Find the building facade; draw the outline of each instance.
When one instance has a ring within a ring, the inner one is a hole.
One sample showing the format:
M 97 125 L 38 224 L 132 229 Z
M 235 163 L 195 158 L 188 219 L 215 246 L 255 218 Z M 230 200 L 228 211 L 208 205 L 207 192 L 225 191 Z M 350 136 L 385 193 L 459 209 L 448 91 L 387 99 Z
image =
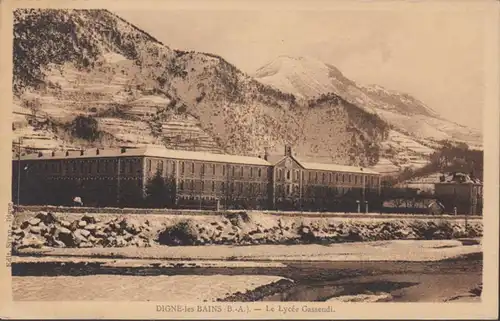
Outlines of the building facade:
M 456 207 L 457 214 L 482 215 L 483 199 L 483 185 L 479 180 L 473 179 L 468 175 L 460 173 L 453 173 L 447 176 L 443 175 L 440 182 L 435 184 L 435 197 L 445 206 L 445 212 L 452 214 L 454 213 Z
M 350 211 L 359 210 L 365 211 L 370 203 L 375 209 L 380 191 L 380 174 L 365 168 L 316 163 L 304 162 L 292 155 L 291 148 L 287 147 L 284 155 L 272 161 L 269 157 L 255 157 L 215 154 L 199 152 L 172 150 L 152 146 L 141 148 L 129 148 L 59 152 L 23 155 L 13 160 L 13 203 L 34 204 L 70 205 L 74 197 L 80 197 L 86 206 L 202 208 L 213 207 L 218 203 L 221 208 L 234 209 L 269 209 Z

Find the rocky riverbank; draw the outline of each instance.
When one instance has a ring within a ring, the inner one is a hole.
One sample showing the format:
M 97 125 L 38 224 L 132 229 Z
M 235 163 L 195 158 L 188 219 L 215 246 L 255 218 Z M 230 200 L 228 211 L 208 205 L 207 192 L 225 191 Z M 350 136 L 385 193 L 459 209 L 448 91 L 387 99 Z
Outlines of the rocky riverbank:
M 12 243 L 14 249 L 45 247 L 77 247 L 81 248 L 98 247 L 148 247 L 154 244 L 174 246 L 179 245 L 198 245 L 215 244 L 238 245 L 267 244 L 316 244 L 389 240 L 416 240 L 447 239 L 481 237 L 483 232 L 482 220 L 471 220 L 465 227 L 465 222 L 457 220 L 401 218 L 381 219 L 355 218 L 351 219 L 327 217 L 317 218 L 279 216 L 260 213 L 228 213 L 224 215 L 179 217 L 155 217 L 147 215 L 136 216 L 124 215 L 111 217 L 94 214 L 83 214 L 71 221 L 67 220 L 69 216 L 47 212 L 38 212 L 20 221 L 15 221 L 12 231 Z

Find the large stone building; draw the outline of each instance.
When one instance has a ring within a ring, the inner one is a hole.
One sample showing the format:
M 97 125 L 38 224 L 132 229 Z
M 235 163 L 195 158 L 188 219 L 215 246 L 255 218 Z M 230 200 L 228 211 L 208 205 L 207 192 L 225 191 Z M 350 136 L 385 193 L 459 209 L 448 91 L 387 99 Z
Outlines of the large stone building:
M 380 189 L 380 174 L 364 168 L 299 161 L 288 146 L 284 155 L 280 157 L 251 157 L 165 149 L 161 147 L 148 146 L 141 148 L 102 149 L 32 154 L 24 155 L 13 160 L 13 202 L 23 204 L 41 204 L 70 205 L 74 197 L 80 197 L 86 206 L 149 207 L 188 207 L 195 208 L 213 206 L 218 202 L 222 208 L 289 209 L 318 210 L 355 210 L 369 202 L 376 206 Z
M 455 207 L 457 214 L 482 215 L 483 199 L 483 184 L 478 179 L 472 178 L 468 175 L 461 173 L 450 173 L 450 174 L 440 176 L 440 182 L 435 184 L 435 197 L 445 206 L 445 211 L 451 214 L 455 212 Z

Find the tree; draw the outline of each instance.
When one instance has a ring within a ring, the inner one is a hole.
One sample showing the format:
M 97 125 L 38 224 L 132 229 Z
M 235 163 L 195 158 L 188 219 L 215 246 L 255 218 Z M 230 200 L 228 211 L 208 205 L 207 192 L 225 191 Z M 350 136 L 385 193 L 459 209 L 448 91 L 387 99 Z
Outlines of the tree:
M 97 120 L 91 116 L 78 115 L 72 122 L 71 125 L 71 130 L 73 135 L 79 138 L 85 139 L 90 141 L 94 141 L 100 137 L 100 132 Z
M 165 207 L 170 204 L 169 190 L 167 183 L 166 185 L 165 179 L 161 176 L 160 172 L 157 172 L 154 177 L 150 179 L 146 187 L 146 203 L 150 206 L 156 208 L 160 208 Z

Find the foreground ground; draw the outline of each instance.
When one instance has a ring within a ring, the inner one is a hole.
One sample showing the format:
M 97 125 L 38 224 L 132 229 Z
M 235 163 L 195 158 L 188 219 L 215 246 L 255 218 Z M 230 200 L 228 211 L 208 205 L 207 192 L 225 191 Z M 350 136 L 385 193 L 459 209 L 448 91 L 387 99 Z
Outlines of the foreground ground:
M 468 292 L 482 282 L 482 257 L 480 245 L 473 242 L 447 241 L 401 241 L 319 245 L 292 245 L 288 246 L 270 245 L 235 247 L 228 246 L 156 247 L 140 250 L 136 248 L 106 249 L 58 249 L 27 251 L 13 259 L 13 295 L 15 300 L 117 300 L 164 301 L 342 301 L 440 302 L 445 301 L 478 301 L 479 297 Z

